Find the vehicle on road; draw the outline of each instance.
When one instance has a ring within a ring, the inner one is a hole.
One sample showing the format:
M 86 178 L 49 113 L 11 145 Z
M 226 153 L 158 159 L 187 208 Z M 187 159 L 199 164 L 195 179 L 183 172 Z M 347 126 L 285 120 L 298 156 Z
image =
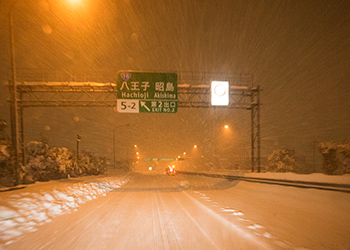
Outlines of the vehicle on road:
M 165 169 L 165 173 L 168 175 L 176 175 L 175 166 L 173 165 L 174 166 L 169 166 Z

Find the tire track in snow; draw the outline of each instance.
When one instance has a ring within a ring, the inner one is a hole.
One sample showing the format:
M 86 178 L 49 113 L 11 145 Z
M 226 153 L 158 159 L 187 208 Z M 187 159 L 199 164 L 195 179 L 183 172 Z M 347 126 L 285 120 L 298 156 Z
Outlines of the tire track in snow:
M 159 206 L 155 192 L 152 192 L 152 208 L 153 228 L 154 244 L 154 248 L 155 250 L 160 249 L 170 249 L 169 246 L 165 232 L 164 228 L 163 228 L 161 219 Z
M 176 231 L 170 215 L 169 214 L 169 210 L 166 206 L 164 201 L 160 193 L 158 192 L 157 192 L 161 205 L 162 217 L 164 217 L 162 220 L 163 225 L 169 230 L 165 230 L 168 231 L 170 230 L 171 235 L 167 235 L 167 240 L 168 240 L 171 245 L 171 239 L 174 239 L 176 247 L 176 249 L 182 249 L 181 245 L 179 244 L 180 240 L 180 238 Z M 168 237 L 168 236 L 170 236 L 170 240 Z
M 208 241 L 212 247 L 210 248 L 213 249 L 220 249 L 220 248 L 211 238 L 211 237 L 197 221 L 191 214 L 175 196 L 173 194 L 174 199 L 177 203 L 179 206 L 189 218 L 199 230 L 204 236 Z

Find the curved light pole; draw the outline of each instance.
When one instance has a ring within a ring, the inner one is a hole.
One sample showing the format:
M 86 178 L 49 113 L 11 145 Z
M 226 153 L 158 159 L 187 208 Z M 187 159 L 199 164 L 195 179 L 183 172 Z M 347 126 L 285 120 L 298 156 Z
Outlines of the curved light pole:
M 24 146 L 23 121 L 23 106 L 19 110 L 18 105 L 17 81 L 16 76 L 16 58 L 14 30 L 14 13 L 16 5 L 17 0 L 12 0 L 9 4 L 9 37 L 10 43 L 11 73 L 11 78 L 9 86 L 10 88 L 10 105 L 11 127 L 11 139 L 15 157 L 14 168 L 14 176 L 15 181 L 14 185 L 19 184 L 20 180 L 19 181 L 20 163 L 20 151 L 22 154 L 22 165 L 25 165 Z M 21 118 L 21 135 L 19 135 L 19 123 L 18 125 L 19 117 L 19 111 Z
M 11 135 L 12 145 L 14 149 L 15 160 L 14 165 L 14 169 L 15 185 L 19 184 L 19 154 L 20 150 L 19 145 L 19 138 L 18 115 L 18 109 L 17 86 L 16 74 L 15 51 L 14 30 L 13 14 L 14 6 L 16 1 L 14 0 L 10 3 L 9 16 L 9 30 L 10 40 L 11 54 L 10 52 L 11 58 L 11 71 L 12 77 L 10 87 L 11 102 L 10 106 L 11 124 Z M 22 145 L 22 152 L 23 150 L 23 143 Z M 21 153 L 24 154 L 24 152 Z
M 113 165 L 115 169 L 116 167 L 116 161 L 115 146 L 115 133 L 116 129 L 122 127 L 126 126 L 130 126 L 130 124 L 125 124 L 117 126 L 113 129 L 113 154 L 114 163 Z

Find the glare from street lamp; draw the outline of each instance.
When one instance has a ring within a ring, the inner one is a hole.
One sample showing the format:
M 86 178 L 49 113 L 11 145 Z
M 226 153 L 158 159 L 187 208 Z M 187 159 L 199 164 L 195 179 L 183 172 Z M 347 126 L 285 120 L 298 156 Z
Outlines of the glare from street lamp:
M 194 145 L 194 148 L 197 148 L 197 145 Z
M 185 155 L 186 155 L 186 152 L 182 153 Z
M 226 130 L 227 129 L 230 127 L 227 125 L 224 126 Z
M 78 5 L 82 3 L 82 0 L 66 0 L 72 5 Z
M 135 143 L 134 147 L 136 148 L 137 146 Z

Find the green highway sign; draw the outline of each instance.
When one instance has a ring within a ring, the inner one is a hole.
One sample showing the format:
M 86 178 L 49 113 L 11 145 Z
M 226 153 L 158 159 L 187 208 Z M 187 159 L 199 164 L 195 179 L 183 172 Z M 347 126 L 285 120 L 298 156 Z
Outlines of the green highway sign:
M 172 162 L 176 160 L 175 158 L 161 158 L 160 157 L 160 161 L 168 161 Z M 158 161 L 159 159 L 157 158 L 151 158 L 153 159 L 149 158 L 145 158 L 144 160 L 145 162 L 154 161 Z
M 140 113 L 175 113 L 177 110 L 177 102 L 175 101 L 160 100 L 154 101 L 142 101 L 141 99 L 140 104 Z
M 168 161 L 172 162 L 176 160 L 175 158 L 161 158 L 160 161 Z
M 130 72 L 126 71 L 124 72 L 118 72 L 117 79 L 117 110 L 121 113 L 177 113 L 177 73 L 161 73 L 139 72 Z

